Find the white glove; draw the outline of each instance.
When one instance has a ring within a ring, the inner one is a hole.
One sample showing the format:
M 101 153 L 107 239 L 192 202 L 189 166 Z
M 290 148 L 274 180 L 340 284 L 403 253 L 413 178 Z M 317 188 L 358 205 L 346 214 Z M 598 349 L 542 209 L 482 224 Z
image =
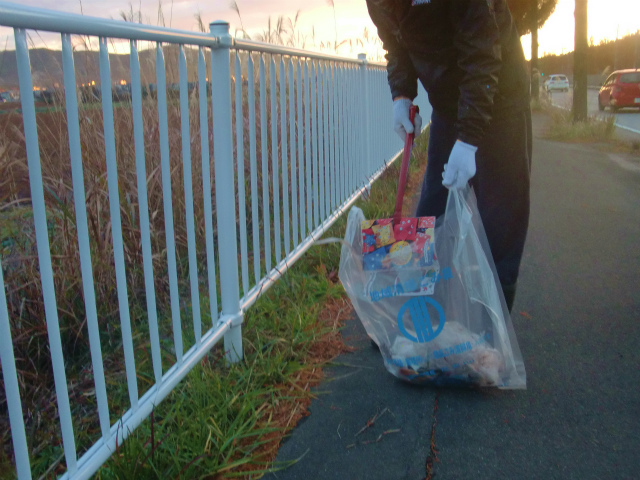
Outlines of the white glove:
M 443 177 L 443 185 L 450 189 L 461 189 L 465 187 L 470 179 L 475 175 L 476 171 L 475 154 L 478 148 L 464 142 L 457 140 L 451 152 L 448 162 L 445 166 Z
M 397 98 L 393 103 L 393 117 L 394 129 L 404 143 L 407 133 L 413 133 L 415 128 L 415 137 L 417 137 L 421 131 L 422 123 L 422 117 L 416 112 L 413 125 L 411 122 L 409 113 L 410 108 L 413 104 L 412 100 L 405 98 Z

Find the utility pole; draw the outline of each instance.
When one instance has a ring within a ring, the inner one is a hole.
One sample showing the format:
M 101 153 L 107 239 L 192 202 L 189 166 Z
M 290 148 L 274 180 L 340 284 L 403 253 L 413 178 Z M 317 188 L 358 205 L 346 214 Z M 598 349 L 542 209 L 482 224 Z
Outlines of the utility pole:
M 539 71 L 538 52 L 539 45 L 538 44 L 538 0 L 530 0 L 531 24 L 531 60 L 530 64 L 531 70 L 531 98 L 534 102 L 539 100 L 539 83 L 540 75 Z
M 618 49 L 619 29 L 619 25 L 617 26 L 616 35 L 616 39 L 614 45 L 614 71 L 619 69 L 618 68 Z
M 639 31 L 637 32 L 636 33 L 636 53 L 633 57 L 633 68 L 638 68 L 638 55 L 640 52 L 640 31 Z
M 575 27 L 574 50 L 574 80 L 573 103 L 572 111 L 573 117 L 573 122 L 583 121 L 587 119 L 587 62 L 588 40 L 588 15 L 587 0 L 575 0 Z

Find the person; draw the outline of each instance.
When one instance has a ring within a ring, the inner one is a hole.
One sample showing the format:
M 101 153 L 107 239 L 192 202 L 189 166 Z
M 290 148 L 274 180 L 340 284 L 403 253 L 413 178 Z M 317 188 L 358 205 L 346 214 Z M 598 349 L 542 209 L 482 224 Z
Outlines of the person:
M 529 222 L 529 198 L 532 146 L 529 78 L 519 36 L 505 0 L 367 0 L 367 7 L 386 51 L 388 80 L 393 100 L 394 128 L 403 140 L 407 132 L 419 132 L 422 121 L 417 115 L 414 124 L 409 120 L 409 109 L 417 94 L 417 80 L 421 82 L 428 94 L 432 110 L 428 150 L 428 160 L 416 216 L 439 216 L 444 213 L 449 189 L 464 188 L 469 181 L 475 192 L 480 213 L 509 311 L 513 308 L 520 265 Z

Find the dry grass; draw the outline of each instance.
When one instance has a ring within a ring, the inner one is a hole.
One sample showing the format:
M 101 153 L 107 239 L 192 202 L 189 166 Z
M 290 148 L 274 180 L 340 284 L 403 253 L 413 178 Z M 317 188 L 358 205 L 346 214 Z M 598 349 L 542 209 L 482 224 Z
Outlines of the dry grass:
M 608 141 L 612 139 L 615 131 L 615 116 L 610 116 L 605 119 L 590 117 L 585 121 L 581 122 L 573 122 L 571 112 L 558 109 L 552 109 L 551 114 L 551 125 L 547 134 L 548 138 L 556 140 L 569 141 L 580 141 L 597 142 Z
M 0 116 L 0 204 L 1 255 L 14 348 L 28 431 L 36 435 L 34 439 L 59 436 L 58 427 L 50 420 L 56 416 L 56 405 L 33 222 L 25 142 L 21 116 L 17 111 Z M 93 387 L 85 306 L 83 297 L 66 119 L 63 108 L 51 108 L 36 115 L 55 291 L 71 401 L 77 426 L 90 417 L 95 418 L 95 398 L 85 396 Z M 128 399 L 122 388 L 124 372 L 109 199 L 102 111 L 99 104 L 88 104 L 80 108 L 80 128 L 85 194 L 94 285 L 107 385 L 113 422 L 121 415 Z M 148 333 L 132 114 L 129 102 L 114 104 L 115 136 L 120 209 L 129 305 L 132 322 L 139 389 L 143 392 L 154 382 L 147 344 Z M 170 322 L 169 285 L 160 154 L 160 135 L 157 101 L 149 96 L 143 103 L 143 124 L 152 256 L 164 371 L 175 362 Z M 168 130 L 173 218 L 180 297 L 190 299 L 186 217 L 179 102 L 170 95 L 168 103 Z M 205 232 L 198 94 L 196 90 L 189 97 L 190 144 L 197 259 L 202 303 L 207 301 Z M 192 332 L 191 308 L 182 300 L 181 307 L 184 341 L 189 342 Z M 249 124 L 245 105 L 244 138 L 248 139 Z M 204 328 L 211 326 L 203 304 Z M 3 442 L 8 449 L 8 429 L 4 427 Z M 249 162 L 246 153 L 245 179 L 249 179 Z M 6 412 L 6 401 L 1 397 L 0 410 Z M 91 437 L 97 436 L 95 425 L 88 430 Z M 256 107 L 256 122 L 260 122 L 259 103 Z M 214 165 L 212 157 L 210 163 L 212 186 Z M 262 170 L 258 168 L 258 186 L 262 181 Z M 258 138 L 257 155 L 261 159 L 261 146 Z M 210 132 L 209 145 L 212 153 L 213 141 Z M 215 187 L 212 202 L 215 217 Z M 258 211 L 262 219 L 262 204 Z
M 30 200 L 30 191 L 22 117 L 17 110 L 0 116 L 0 248 L 17 368 L 34 471 L 42 473 L 49 465 L 60 463 L 61 439 L 57 419 L 57 410 Z M 81 277 L 65 109 L 54 107 L 36 114 L 54 281 L 74 426 L 79 454 L 99 438 L 93 377 Z M 80 127 L 82 159 L 95 295 L 112 423 L 127 409 L 128 398 L 126 391 L 111 228 L 102 110 L 99 103 L 80 106 Z M 148 332 L 131 104 L 125 101 L 114 103 L 115 135 L 120 207 L 129 303 L 133 327 L 135 356 L 140 395 L 153 384 Z M 153 265 L 164 372 L 175 360 L 171 330 L 167 254 L 160 160 L 160 134 L 156 99 L 149 97 L 143 100 L 143 129 Z M 175 95 L 169 94 L 168 113 L 171 184 L 180 298 L 190 298 L 185 203 L 181 152 L 182 146 L 179 105 Z M 201 301 L 207 302 L 205 242 L 198 94 L 196 90 L 189 95 L 190 148 Z M 302 36 L 297 29 L 297 18 L 270 23 L 261 39 L 283 44 L 315 44 L 315 38 Z M 336 334 L 339 323 L 333 325 L 311 350 L 311 359 L 320 363 L 345 348 Z M 288 424 L 295 425 L 306 406 L 305 399 L 285 401 L 266 411 L 278 425 L 285 414 Z M 3 395 L 0 399 L 0 477 L 5 478 L 2 467 L 8 463 L 11 452 L 6 401 Z M 276 388 L 305 388 L 322 378 L 319 370 L 301 373 Z M 249 192 L 249 126 L 245 85 L 244 93 L 245 193 Z M 182 300 L 180 308 L 186 343 L 192 336 L 190 304 Z M 339 42 L 319 44 L 320 49 L 339 51 L 347 46 L 353 50 L 363 44 L 353 40 Z M 262 194 L 261 144 L 258 132 L 257 144 L 259 199 Z M 275 437 L 260 447 L 266 458 L 274 453 L 278 441 Z M 168 80 L 176 77 L 177 62 L 167 57 Z M 250 206 L 248 202 L 248 243 L 252 241 Z M 260 124 L 259 96 L 256 95 L 256 124 Z M 271 178 L 271 146 L 266 144 L 269 154 L 268 171 Z M 122 18 L 135 21 L 134 11 Z M 203 318 L 205 329 L 210 325 L 210 319 Z M 259 201 L 258 210 L 262 220 L 262 205 Z M 213 152 L 213 140 L 210 135 L 209 146 Z M 211 157 L 212 183 L 214 163 Z

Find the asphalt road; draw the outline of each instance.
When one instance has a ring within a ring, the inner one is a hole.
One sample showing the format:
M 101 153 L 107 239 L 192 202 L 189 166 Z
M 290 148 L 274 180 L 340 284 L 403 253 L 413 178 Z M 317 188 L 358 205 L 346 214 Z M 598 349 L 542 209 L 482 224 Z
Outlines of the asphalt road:
M 535 137 L 532 179 L 532 216 L 512 319 L 527 369 L 528 388 L 524 391 L 437 389 L 405 385 L 386 372 L 379 353 L 371 347 L 357 318 L 347 324 L 345 336 L 357 351 L 339 357 L 316 392 L 308 417 L 302 421 L 280 448 L 277 462 L 296 462 L 288 468 L 269 475 L 265 478 L 313 480 L 317 479 L 424 480 L 428 461 L 433 461 L 432 473 L 435 480 L 519 479 L 572 480 L 640 479 L 640 290 L 640 208 L 640 160 L 586 145 L 558 143 Z M 545 117 L 534 116 L 534 126 L 538 132 Z M 360 430 L 377 414 L 379 420 L 359 434 Z
M 614 114 L 608 107 L 602 113 L 598 107 L 598 90 L 594 89 L 588 89 L 588 114 L 605 118 L 612 116 L 616 118 L 616 125 L 628 131 L 632 131 L 640 135 L 640 108 L 625 108 Z M 570 109 L 572 105 L 573 91 L 571 88 L 568 92 L 564 92 L 554 91 L 549 93 L 550 98 L 552 103 L 558 106 L 565 108 Z

